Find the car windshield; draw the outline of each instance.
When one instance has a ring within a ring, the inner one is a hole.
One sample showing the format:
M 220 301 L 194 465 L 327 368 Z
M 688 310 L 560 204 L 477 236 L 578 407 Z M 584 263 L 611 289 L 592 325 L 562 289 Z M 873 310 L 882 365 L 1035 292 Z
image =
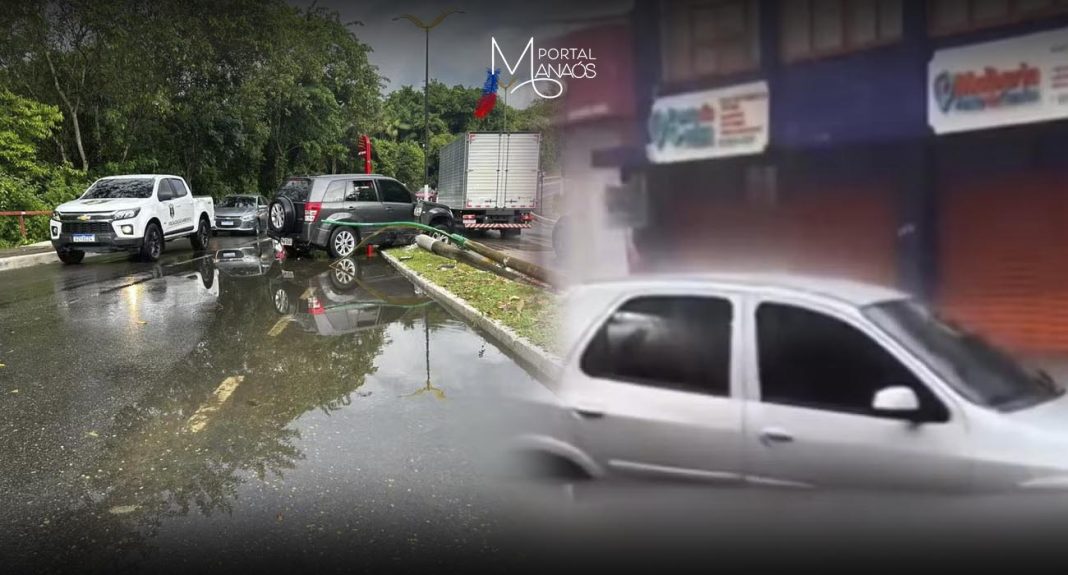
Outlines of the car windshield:
M 94 183 L 80 199 L 130 198 L 143 199 L 151 197 L 154 181 L 150 178 L 141 178 L 133 179 L 126 178 L 122 179 L 110 179 L 100 180 Z
M 927 308 L 909 299 L 866 306 L 862 311 L 865 315 L 914 353 L 959 393 L 972 402 L 1002 411 L 1010 411 L 1025 408 L 1054 398 L 1065 392 L 1045 372 L 1029 370 L 1007 353 L 986 341 L 981 337 L 939 317 Z
M 218 205 L 219 207 L 234 208 L 248 208 L 256 206 L 256 198 L 251 196 L 230 196 L 222 199 Z
M 311 185 L 311 180 L 306 178 L 293 178 L 284 182 L 276 194 L 277 197 L 286 197 L 295 202 L 302 202 L 307 201 L 310 193 Z

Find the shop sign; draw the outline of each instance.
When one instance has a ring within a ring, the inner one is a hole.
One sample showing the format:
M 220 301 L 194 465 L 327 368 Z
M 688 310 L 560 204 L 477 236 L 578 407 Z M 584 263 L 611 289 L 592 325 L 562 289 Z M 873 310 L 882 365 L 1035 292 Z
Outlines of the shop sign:
M 649 119 L 647 153 L 649 160 L 655 163 L 666 163 L 762 153 L 768 145 L 769 107 L 769 94 L 767 82 L 761 81 L 727 88 L 662 97 L 655 101 Z
M 928 122 L 937 134 L 967 131 L 1068 118 L 1068 28 L 936 52 L 929 65 L 928 82 Z

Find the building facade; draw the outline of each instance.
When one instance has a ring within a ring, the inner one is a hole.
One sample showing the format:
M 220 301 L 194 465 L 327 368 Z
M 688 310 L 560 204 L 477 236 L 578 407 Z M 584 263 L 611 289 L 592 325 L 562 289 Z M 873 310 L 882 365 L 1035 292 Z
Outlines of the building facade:
M 901 287 L 940 307 L 950 316 L 1008 346 L 1037 353 L 1068 351 L 1068 288 L 1068 44 L 1068 1 L 903 0 L 681 0 L 661 2 L 638 0 L 633 11 L 636 109 L 635 138 L 644 145 L 606 155 L 601 161 L 618 165 L 629 190 L 639 190 L 645 202 L 645 226 L 633 231 L 638 271 L 673 269 L 765 269 L 847 276 Z

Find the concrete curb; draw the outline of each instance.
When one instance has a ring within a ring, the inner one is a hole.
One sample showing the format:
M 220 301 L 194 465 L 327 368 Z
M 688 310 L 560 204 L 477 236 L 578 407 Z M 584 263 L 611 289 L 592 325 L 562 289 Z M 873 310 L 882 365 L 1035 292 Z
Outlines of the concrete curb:
M 0 272 L 5 271 L 29 267 L 42 264 L 57 263 L 61 263 L 54 250 L 50 250 L 45 252 L 0 258 Z M 100 255 L 93 253 L 95 254 L 86 254 L 86 259 Z M 40 244 L 31 244 L 34 246 L 50 243 L 48 242 L 41 242 Z
M 490 318 L 444 288 L 419 275 L 389 252 L 380 252 L 381 256 L 404 276 L 437 301 L 472 324 L 487 332 L 493 339 L 511 351 L 534 369 L 549 382 L 555 380 L 561 368 L 561 359 L 540 348 L 508 327 Z
M 13 256 L 0 259 L 0 271 L 13 270 L 42 264 L 53 263 L 59 263 L 60 261 L 54 251 L 45 252 L 32 254 Z

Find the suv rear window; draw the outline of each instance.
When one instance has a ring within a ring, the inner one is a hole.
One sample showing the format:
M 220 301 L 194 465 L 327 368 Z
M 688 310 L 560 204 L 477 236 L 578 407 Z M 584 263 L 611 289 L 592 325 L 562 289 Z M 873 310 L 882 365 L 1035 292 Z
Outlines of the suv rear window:
M 291 178 L 284 182 L 277 192 L 276 197 L 286 197 L 295 202 L 306 202 L 309 196 L 312 184 L 311 180 L 307 178 Z

